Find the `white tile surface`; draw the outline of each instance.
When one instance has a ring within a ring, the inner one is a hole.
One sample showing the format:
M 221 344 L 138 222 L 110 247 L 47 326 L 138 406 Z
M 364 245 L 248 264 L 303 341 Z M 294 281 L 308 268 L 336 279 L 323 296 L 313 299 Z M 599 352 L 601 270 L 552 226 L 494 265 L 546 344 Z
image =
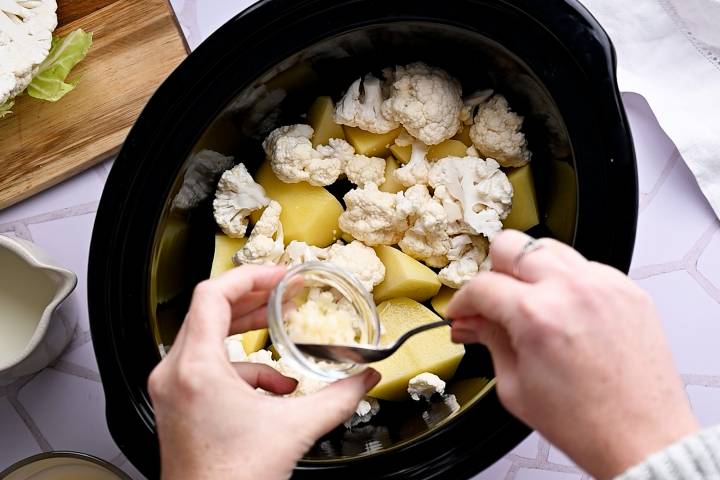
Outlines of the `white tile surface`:
M 710 243 L 705 249 L 699 259 L 697 264 L 697 268 L 713 285 L 720 292 L 720 229 L 719 229 L 713 236 Z
M 33 454 L 41 453 L 41 449 L 7 398 L 0 398 L 0 471 L 22 459 Z
M 481 473 L 475 476 L 472 480 L 498 480 L 505 479 L 512 466 L 511 462 L 505 459 L 501 459 L 486 469 Z
M 551 446 L 549 450 L 548 458 L 548 462 L 563 465 L 572 466 L 576 466 L 574 462 L 569 458 L 559 449 L 555 447 Z
M 637 281 L 653 298 L 660 314 L 674 355 L 681 373 L 720 376 L 720 352 L 718 348 L 720 336 L 720 307 L 686 271 L 677 271 Z
M 514 480 L 578 480 L 582 477 L 580 474 L 560 472 L 551 471 L 532 468 L 522 468 L 517 471 L 517 473 Z
M 96 372 L 98 371 L 97 363 L 94 352 L 92 342 L 87 342 L 71 350 L 62 357 L 63 361 L 84 367 Z
M 74 206 L 96 201 L 100 198 L 104 183 L 97 175 L 96 170 L 103 169 L 102 165 L 98 165 L 34 196 L 29 200 L 24 201 L 0 211 L 0 225 L 22 219 L 26 219 L 50 212 Z
M 78 283 L 72 295 L 82 309 L 79 318 L 79 324 L 84 332 L 89 329 L 89 322 L 87 314 L 87 266 L 90 241 L 95 214 L 91 213 L 67 217 L 41 223 L 30 224 L 28 227 L 32 235 L 34 242 L 42 247 L 51 255 L 59 260 L 62 265 L 77 273 Z
M 534 459 L 538 456 L 538 449 L 541 438 L 536 432 L 534 432 L 530 435 L 522 442 L 513 449 L 511 453 L 522 457 Z
M 120 453 L 107 429 L 104 414 L 104 394 L 99 383 L 63 373 L 47 368 L 19 391 L 18 399 L 32 417 L 41 433 L 54 450 L 68 450 L 85 452 L 110 461 Z
M 695 179 L 684 162 L 677 162 L 655 197 L 642 213 L 639 219 L 636 247 L 632 264 L 633 268 L 682 260 L 702 234 L 717 219 L 706 200 L 698 188 Z
M 673 158 L 676 151 L 674 144 L 661 129 L 655 117 L 646 100 L 640 95 L 633 93 L 624 93 L 622 97 L 634 137 L 645 138 L 652 136 L 654 142 L 635 142 L 636 156 L 644 161 L 638 162 L 639 189 L 641 194 L 648 194 L 653 190 L 666 166 Z
M 715 425 L 720 423 L 720 388 L 714 387 L 708 387 L 691 385 L 686 388 L 693 410 L 704 427 Z

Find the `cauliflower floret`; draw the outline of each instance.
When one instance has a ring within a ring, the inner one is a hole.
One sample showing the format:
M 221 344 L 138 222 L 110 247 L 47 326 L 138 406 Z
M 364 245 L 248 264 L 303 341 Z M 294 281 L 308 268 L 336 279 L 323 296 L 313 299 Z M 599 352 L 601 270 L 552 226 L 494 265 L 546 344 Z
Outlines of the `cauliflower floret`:
M 344 171 L 346 163 L 354 154 L 354 149 L 349 143 L 341 139 L 329 139 L 329 145 L 320 145 L 313 149 L 311 138 L 314 131 L 311 126 L 303 124 L 297 124 L 277 128 L 270 133 L 263 143 L 264 151 L 270 159 L 272 170 L 281 181 L 288 183 L 297 183 L 303 181 L 316 186 L 325 186 L 334 183 Z
M 419 141 L 412 141 L 412 146 L 411 157 L 408 163 L 393 172 L 396 180 L 406 187 L 415 185 L 428 183 L 428 176 L 430 168 L 430 164 L 426 158 L 428 147 Z
M 33 77 L 38 71 L 40 65 L 47 57 L 51 48 L 52 34 L 57 25 L 57 4 L 55 0 L 30 1 L 24 0 L 1 0 L 0 5 L 0 106 L 20 94 L 30 83 Z
M 379 191 L 377 185 L 371 183 L 362 188 L 351 190 L 343 197 L 347 209 L 339 216 L 339 225 L 341 229 L 367 245 L 391 245 L 398 242 L 408 228 L 408 215 L 405 208 L 401 208 L 406 202 L 402 191 L 395 194 Z
M 259 350 L 248 355 L 244 360 L 250 363 L 264 364 L 273 368 L 283 375 L 294 379 L 299 382 L 296 388 L 292 393 L 285 395 L 287 397 L 298 397 L 312 394 L 331 384 L 312 377 L 303 375 L 289 362 L 283 358 L 276 361 L 272 359 L 272 353 L 267 350 Z M 359 402 L 351 418 L 344 423 L 347 428 L 351 428 L 359 424 L 368 422 L 380 409 L 380 403 L 375 399 L 367 397 Z
M 382 282 L 385 276 L 385 267 L 378 257 L 374 249 L 363 244 L 362 242 L 356 240 L 346 245 L 339 243 L 332 245 L 329 249 L 327 257 L 327 261 L 353 274 L 365 287 L 368 291 L 372 292 L 374 286 Z
M 237 334 L 227 337 L 224 341 L 228 358 L 230 362 L 238 362 L 245 361 L 247 357 L 242 341 L 242 334 Z
M 285 321 L 288 334 L 293 341 L 297 343 L 340 344 L 350 344 L 355 343 L 356 327 L 361 322 L 357 313 L 353 308 L 349 309 L 338 305 L 332 291 L 319 291 L 315 292 L 311 289 L 307 301 L 287 314 Z
M 531 158 L 531 153 L 527 147 L 527 142 L 524 133 L 520 130 L 523 122 L 523 117 L 510 110 L 507 100 L 501 95 L 494 95 L 491 99 L 480 105 L 469 133 L 474 145 L 484 156 L 494 158 L 504 167 L 519 167 L 529 162 Z
M 234 165 L 233 157 L 223 155 L 212 150 L 204 149 L 195 154 L 190 158 L 188 167 L 184 173 L 182 186 L 173 199 L 172 205 L 173 209 L 182 210 L 189 210 L 199 205 L 212 194 L 215 182 L 219 173 L 232 168 Z
M 489 89 L 479 90 L 468 96 L 463 99 L 463 108 L 460 115 L 461 121 L 466 125 L 472 125 L 475 111 L 478 106 L 488 100 L 493 95 L 493 90 Z
M 491 267 L 490 259 L 487 255 L 488 244 L 484 237 L 473 237 L 464 234 L 456 236 L 451 239 L 451 245 L 446 258 L 451 262 L 438 273 L 438 278 L 443 284 L 453 288 L 459 288 L 468 281 L 480 271 L 488 271 Z
M 366 397 L 359 402 L 357 407 L 351 418 L 344 422 L 344 426 L 347 428 L 352 428 L 363 423 L 369 422 L 371 418 L 379 412 L 380 406 L 379 401 L 371 397 Z
M 435 162 L 430 170 L 429 183 L 436 191 L 436 195 L 446 209 L 451 224 L 456 216 L 451 210 L 452 199 L 461 205 L 463 222 L 459 225 L 453 225 L 449 233 L 467 233 L 475 235 L 484 235 L 491 240 L 502 228 L 501 220 L 507 216 L 512 206 L 512 185 L 495 160 L 489 158 L 485 160 L 475 157 L 446 157 Z M 445 188 L 438 191 L 441 186 Z
M 381 82 L 371 74 L 367 74 L 364 79 L 360 78 L 353 82 L 337 105 L 334 114 L 335 123 L 359 128 L 374 133 L 387 133 L 397 128 L 400 124 L 385 117 L 382 112 L 382 105 L 384 100 Z
M 295 266 L 306 262 L 327 260 L 328 248 L 322 248 L 310 245 L 305 242 L 293 240 L 287 246 L 279 262 L 280 264 L 288 266 Z
M 233 261 L 236 265 L 251 264 L 277 264 L 284 252 L 284 242 L 282 225 L 280 221 L 280 215 L 282 208 L 279 203 L 275 201 L 271 201 L 260 217 L 258 221 L 255 225 L 245 245 L 233 257 Z
M 385 178 L 384 174 L 386 165 L 386 160 L 376 157 L 368 157 L 363 155 L 355 154 L 348 160 L 345 168 L 345 172 L 348 180 L 362 188 L 369 183 L 373 183 L 377 185 L 381 185 L 385 182 Z
M 446 383 L 436 375 L 428 372 L 424 372 L 410 379 L 407 390 L 413 400 L 418 401 L 422 398 L 429 401 L 434 394 L 444 394 Z
M 405 198 L 411 201 L 414 207 L 411 216 L 412 224 L 398 244 L 402 251 L 413 258 L 423 261 L 431 267 L 444 267 L 448 262 L 446 255 L 450 246 L 450 238 L 447 233 L 448 225 L 447 215 L 441 203 L 431 197 L 426 186 L 422 185 L 416 185 L 405 191 Z
M 399 122 L 414 137 L 428 145 L 435 145 L 454 136 L 461 126 L 460 114 L 463 107 L 460 83 L 442 69 L 431 67 L 421 62 L 402 66 L 397 66 L 393 69 L 386 69 L 384 73 L 391 86 L 390 97 L 383 102 L 382 111 L 386 118 Z
M 267 205 L 271 201 L 265 194 L 263 187 L 256 183 L 243 164 L 239 164 L 223 173 L 218 183 L 213 204 L 214 218 L 225 234 L 234 238 L 243 238 L 247 230 L 248 221 L 247 217 L 254 211 Z

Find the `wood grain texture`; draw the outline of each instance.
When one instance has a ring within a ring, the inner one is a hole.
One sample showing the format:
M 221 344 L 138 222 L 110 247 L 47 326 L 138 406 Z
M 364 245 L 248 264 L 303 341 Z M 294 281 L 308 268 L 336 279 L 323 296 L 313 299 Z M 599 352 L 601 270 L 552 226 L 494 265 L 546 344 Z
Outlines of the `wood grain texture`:
M 71 78 L 81 78 L 78 86 L 56 103 L 40 101 L 24 95 L 16 99 L 12 115 L 0 120 L 0 210 L 85 169 L 117 151 L 132 124 L 151 95 L 167 76 L 186 56 L 187 52 L 170 7 L 166 0 L 132 0 L 102 1 L 67 0 L 60 2 L 60 12 L 82 16 L 58 28 L 56 34 L 63 35 L 77 28 L 93 32 L 93 45 L 88 55 L 71 73 Z M 66 10 L 65 4 L 78 3 L 76 10 Z M 88 13 L 92 4 L 99 8 Z

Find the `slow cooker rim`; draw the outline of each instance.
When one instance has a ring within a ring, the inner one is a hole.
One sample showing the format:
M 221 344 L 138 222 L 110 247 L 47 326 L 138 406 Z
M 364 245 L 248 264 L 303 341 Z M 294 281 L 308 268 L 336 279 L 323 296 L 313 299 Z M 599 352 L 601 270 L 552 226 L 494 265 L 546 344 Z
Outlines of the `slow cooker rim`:
M 151 122 L 153 114 L 157 115 L 159 107 L 164 110 L 164 101 L 168 96 L 169 86 L 174 82 L 178 84 L 184 79 L 177 79 L 184 67 L 180 66 L 169 78 L 152 98 L 128 136 L 126 143 L 119 155 L 108 181 L 110 188 L 105 191 L 98 210 L 98 220 L 94 229 L 90 260 L 90 279 L 102 279 L 106 272 L 112 271 L 112 266 L 106 262 L 104 269 L 100 259 L 106 255 L 109 263 L 110 257 L 108 252 L 113 250 L 104 243 L 108 239 L 116 240 L 119 236 L 122 222 L 118 219 L 126 217 L 126 205 L 120 200 L 124 198 L 126 190 L 133 182 L 132 163 L 130 159 L 138 137 L 142 138 L 141 129 Z M 119 353 L 114 347 L 112 328 L 107 328 L 99 312 L 103 311 L 103 304 L 106 300 L 105 293 L 99 283 L 88 282 L 88 298 L 91 317 L 91 323 L 94 343 L 108 347 L 116 365 L 120 363 Z M 260 10 L 269 4 L 275 4 L 274 9 L 284 2 L 280 0 L 265 0 L 242 12 L 222 27 L 204 44 L 197 48 L 199 52 L 210 51 L 213 45 L 217 46 L 219 39 L 231 31 L 233 23 L 239 21 L 247 15 Z M 624 111 L 619 107 L 620 103 L 614 76 L 614 52 L 607 36 L 603 33 L 601 37 L 608 41 L 603 45 L 607 60 L 611 67 L 608 72 L 612 96 L 615 100 L 620 116 L 624 119 Z M 118 376 L 124 386 L 118 390 L 131 393 L 132 387 L 122 368 L 109 367 L 110 359 L 106 356 L 100 371 L 104 379 Z M 575 8 L 575 12 L 582 17 L 584 12 L 586 21 L 597 30 L 603 31 L 596 23 L 584 9 L 578 11 L 579 4 L 573 0 L 565 0 L 565 4 Z M 131 408 L 151 428 L 152 420 L 147 411 L 138 407 L 137 402 L 130 402 Z M 117 398 L 108 399 L 108 416 L 111 417 L 111 404 L 117 403 Z M 108 386 L 104 383 L 109 398 L 113 387 Z M 517 422 L 521 431 L 526 434 L 528 429 Z M 103 221 L 103 217 L 117 219 L 117 221 Z M 523 2 L 502 2 L 510 5 Z M 627 129 L 626 120 L 621 128 Z M 295 3 L 315 3 L 311 1 Z M 293 3 L 287 0 L 285 4 Z M 112 184 L 118 188 L 113 189 Z M 189 68 L 185 67 L 186 73 Z

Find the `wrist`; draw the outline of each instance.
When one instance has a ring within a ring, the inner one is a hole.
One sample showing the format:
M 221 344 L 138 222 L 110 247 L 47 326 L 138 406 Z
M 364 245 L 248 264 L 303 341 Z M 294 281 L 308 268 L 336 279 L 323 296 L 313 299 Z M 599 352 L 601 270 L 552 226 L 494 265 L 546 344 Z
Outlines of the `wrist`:
M 692 413 L 688 412 L 673 418 L 670 413 L 664 420 L 646 428 L 640 428 L 632 422 L 622 426 L 622 431 L 616 431 L 613 437 L 601 444 L 601 451 L 605 451 L 605 454 L 595 455 L 589 465 L 583 467 L 594 477 L 600 479 L 610 479 L 620 475 L 632 467 L 641 463 L 653 454 L 662 450 L 688 436 L 697 433 L 700 429 L 700 425 Z

